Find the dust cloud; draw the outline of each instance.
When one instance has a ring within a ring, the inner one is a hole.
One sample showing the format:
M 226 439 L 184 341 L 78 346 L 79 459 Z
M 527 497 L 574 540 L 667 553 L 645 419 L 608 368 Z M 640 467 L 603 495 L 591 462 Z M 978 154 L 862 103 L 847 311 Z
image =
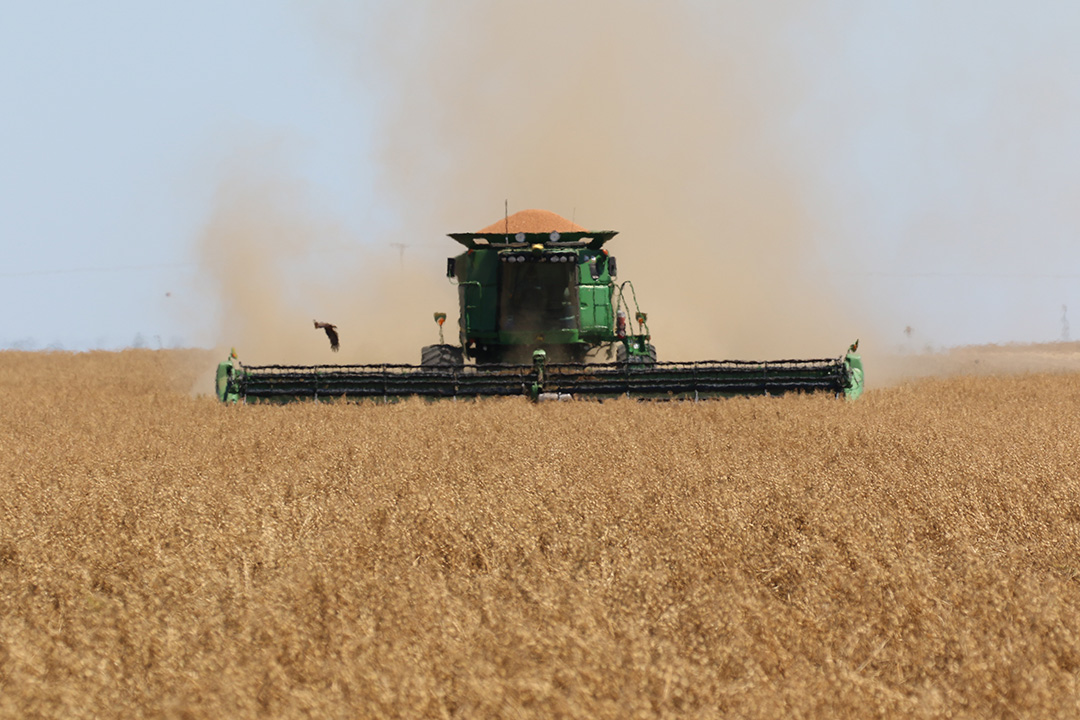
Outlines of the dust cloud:
M 913 324 L 934 344 L 979 342 L 998 317 L 1002 328 L 1023 325 L 1037 292 L 1030 278 L 1001 291 L 1001 281 L 978 274 L 1010 270 L 1008 250 L 1041 234 L 1058 238 L 1027 258 L 1058 257 L 1072 235 L 1024 229 L 1035 201 L 1012 203 L 1014 173 L 992 172 L 969 157 L 999 158 L 995 147 L 1013 147 L 1020 164 L 1048 156 L 1010 138 L 1039 137 L 1038 120 L 1024 116 L 1015 134 L 1007 112 L 993 112 L 979 133 L 933 111 L 953 88 L 912 81 L 910 97 L 844 56 L 858 32 L 857 12 L 798 3 L 488 2 L 358 4 L 327 0 L 306 8 L 319 44 L 342 70 L 375 129 L 369 134 L 378 195 L 363 200 L 392 220 L 378 239 L 330 228 L 312 203 L 302 204 L 271 186 L 261 202 L 238 203 L 228 182 L 208 232 L 216 258 L 243 251 L 247 231 L 265 225 L 274 238 L 291 225 L 305 238 L 285 237 L 276 245 L 251 236 L 264 252 L 282 250 L 305 271 L 269 257 L 245 260 L 266 266 L 239 288 L 233 270 L 213 275 L 222 291 L 222 342 L 257 349 L 260 360 L 416 361 L 419 346 L 438 340 L 430 312 L 447 311 L 452 336 L 458 301 L 443 275 L 443 260 L 459 250 L 444 234 L 481 228 L 503 217 L 503 209 L 545 208 L 592 230 L 620 230 L 608 249 L 619 259 L 620 280 L 633 280 L 661 359 L 822 357 L 838 354 L 858 336 L 865 354 L 896 350 L 904 325 Z M 889 150 L 912 156 L 912 163 L 887 166 L 871 180 L 851 172 L 865 148 L 848 140 L 881 114 L 920 141 Z M 938 77 L 958 47 L 949 34 L 924 38 L 945 57 L 921 51 L 915 80 Z M 311 315 L 340 325 L 343 343 L 340 356 L 312 346 Z M 1013 98 L 991 65 L 980 97 Z M 1064 282 L 1043 292 L 1053 309 L 1068 301 Z M 262 193 L 265 180 L 241 174 L 240 184 Z M 879 85 L 885 104 L 880 108 L 862 96 Z M 966 34 L 966 20 L 949 31 L 992 39 L 993 29 Z M 334 232 L 347 253 L 325 248 Z M 407 244 L 404 264 L 389 243 Z M 970 188 L 954 208 L 955 187 Z M 332 273 L 312 268 L 321 257 Z M 1033 260 L 1020 271 L 1040 272 Z
M 363 8 L 326 3 L 317 14 L 321 35 L 341 50 L 357 89 L 376 109 L 377 207 L 396 221 L 381 238 L 359 237 L 323 216 L 287 164 L 241 157 L 219 186 L 214 210 L 201 240 L 201 256 L 220 308 L 218 337 L 249 363 L 418 362 L 420 346 L 439 341 L 431 312 L 447 311 L 447 341 L 456 342 L 457 295 L 444 277 L 444 259 L 460 250 L 445 234 L 479 229 L 502 218 L 506 199 L 511 213 L 528 208 L 548 209 L 589 229 L 621 232 L 608 247 L 619 260 L 620 281 L 632 279 L 661 360 L 835 356 L 865 330 L 828 282 L 825 271 L 830 254 L 844 251 L 826 241 L 808 200 L 813 182 L 785 150 L 784 122 L 799 98 L 798 74 L 782 48 L 801 12 L 732 2 L 706 6 L 633 3 L 426 3 Z M 312 318 L 338 324 L 342 352 L 331 355 L 325 336 L 312 328 Z M 406 263 L 390 243 L 407 244 Z
M 475 230 L 501 218 L 505 197 L 511 211 L 544 207 L 593 230 L 622 231 L 608 247 L 619 260 L 620 280 L 632 279 L 662 359 L 836 356 L 861 333 L 857 316 L 840 299 L 824 273 L 830 255 L 843 249 L 827 242 L 808 205 L 813 182 L 786 153 L 783 123 L 799 99 L 798 74 L 782 47 L 804 13 L 791 9 L 766 9 L 743 3 L 708 5 L 621 2 L 520 4 L 431 2 L 364 11 L 362 19 L 332 5 L 323 16 L 325 32 L 353 53 L 353 68 L 365 92 L 379 98 L 381 132 L 378 141 L 385 204 L 410 220 L 405 232 L 432 239 L 451 231 Z

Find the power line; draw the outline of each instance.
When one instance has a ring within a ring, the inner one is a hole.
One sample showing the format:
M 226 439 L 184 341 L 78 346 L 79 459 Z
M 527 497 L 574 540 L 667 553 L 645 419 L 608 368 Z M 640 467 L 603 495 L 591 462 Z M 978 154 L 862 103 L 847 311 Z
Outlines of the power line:
M 830 275 L 849 277 L 858 276 L 909 279 L 934 278 L 950 279 L 959 278 L 984 279 L 1016 279 L 1039 280 L 1053 279 L 1068 280 L 1080 279 L 1080 274 L 1028 273 L 987 273 L 965 272 L 932 272 L 910 273 L 869 271 L 851 271 L 847 272 L 829 272 Z
M 51 276 L 73 274 L 121 272 L 175 269 L 196 269 L 201 267 L 201 263 L 189 262 L 181 263 L 161 263 L 138 265 L 120 265 L 100 267 L 85 267 L 58 269 L 39 269 L 10 272 L 0 272 L 0 278 L 9 278 Z M 336 246 L 328 248 L 313 250 L 306 253 L 307 257 L 331 255 L 339 256 L 345 253 L 370 252 L 371 248 L 352 246 Z M 404 252 L 407 247 L 430 246 L 434 247 L 436 243 L 432 242 L 402 243 L 396 241 L 388 244 L 399 250 L 399 264 L 403 266 Z
M 198 263 L 163 263 L 157 264 L 98 267 L 92 267 L 44 270 L 32 270 L 16 272 L 0 272 L 0 278 L 44 276 L 86 273 L 96 273 L 169 269 L 189 269 L 198 267 Z
M 908 279 L 928 279 L 932 278 L 949 279 L 961 278 L 980 279 L 1068 280 L 1080 280 L 1080 273 L 1004 273 L 982 272 L 892 272 L 851 270 L 853 271 L 830 271 L 829 275 L 847 277 L 874 277 Z M 101 267 L 89 267 L 8 272 L 0 272 L 0 278 L 33 277 L 71 274 L 121 272 L 174 269 L 192 269 L 200 267 L 199 263 L 187 262 L 183 263 L 163 263 L 136 265 L 121 265 Z M 399 263 L 403 263 L 404 250 L 414 244 L 396 243 L 388 243 L 399 251 Z M 331 250 L 317 251 L 311 254 L 325 254 L 333 252 L 354 251 L 358 249 L 354 247 L 344 247 Z

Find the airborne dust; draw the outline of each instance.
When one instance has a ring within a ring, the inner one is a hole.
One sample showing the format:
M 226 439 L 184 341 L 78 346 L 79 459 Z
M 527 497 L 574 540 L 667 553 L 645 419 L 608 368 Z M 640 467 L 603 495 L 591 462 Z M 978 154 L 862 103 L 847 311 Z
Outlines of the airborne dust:
M 445 258 L 459 251 L 445 233 L 480 229 L 502 218 L 505 199 L 511 211 L 546 208 L 592 230 L 619 230 L 609 249 L 619 259 L 620 279 L 633 281 L 662 359 L 810 357 L 838 355 L 861 331 L 820 271 L 830 248 L 820 246 L 804 191 L 813 178 L 800 177 L 777 143 L 778 123 L 793 100 L 793 72 L 776 48 L 796 14 L 744 8 L 709 10 L 636 3 L 515 5 L 430 3 L 422 8 L 365 10 L 364 22 L 333 5 L 319 16 L 318 28 L 342 54 L 358 91 L 377 98 L 378 198 L 364 198 L 396 220 L 374 234 L 348 229 L 319 213 L 317 199 L 291 181 L 288 161 L 240 160 L 223 182 L 201 246 L 220 301 L 220 342 L 250 362 L 417 362 L 421 345 L 438 341 L 432 311 L 448 311 L 448 341 L 456 342 L 457 295 L 443 275 Z M 312 331 L 311 319 L 337 323 L 342 339 L 341 354 L 331 357 L 323 335 Z

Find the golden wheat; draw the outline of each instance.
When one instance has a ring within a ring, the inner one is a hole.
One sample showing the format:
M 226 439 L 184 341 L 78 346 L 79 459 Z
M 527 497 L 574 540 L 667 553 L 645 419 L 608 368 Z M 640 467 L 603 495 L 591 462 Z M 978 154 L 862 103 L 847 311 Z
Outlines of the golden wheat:
M 204 352 L 129 351 L 121 353 L 0 353 L 0 717 L 712 717 L 1064 717 L 1080 715 L 1080 416 L 1080 374 L 934 379 L 870 391 L 856 404 L 815 396 L 680 403 L 403 402 L 393 405 L 226 406 L 185 392 L 214 359 Z

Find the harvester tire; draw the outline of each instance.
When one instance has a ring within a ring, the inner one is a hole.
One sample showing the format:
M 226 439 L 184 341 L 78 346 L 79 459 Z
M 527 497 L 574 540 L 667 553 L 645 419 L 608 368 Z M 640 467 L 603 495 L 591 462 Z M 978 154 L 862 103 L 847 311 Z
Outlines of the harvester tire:
M 654 365 L 657 361 L 657 353 L 654 345 L 650 344 L 647 345 L 647 355 L 629 355 L 625 345 L 619 344 L 616 349 L 616 362 L 621 364 L 624 363 L 635 365 Z
M 445 344 L 439 345 L 423 346 L 421 353 L 421 366 L 426 367 L 447 367 L 462 368 L 464 364 L 463 353 L 460 347 Z

